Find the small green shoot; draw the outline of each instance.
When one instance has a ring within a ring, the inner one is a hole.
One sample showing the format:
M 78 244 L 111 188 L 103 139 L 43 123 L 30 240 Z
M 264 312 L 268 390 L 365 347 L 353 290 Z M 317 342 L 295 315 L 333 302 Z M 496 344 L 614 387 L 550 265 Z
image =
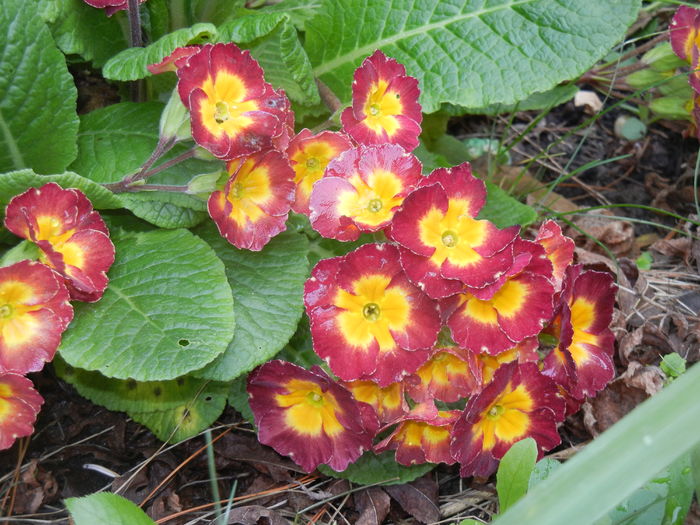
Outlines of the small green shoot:
M 660 366 L 667 377 L 669 383 L 676 379 L 686 371 L 686 360 L 674 351 L 673 353 L 663 356 Z
M 653 257 L 651 253 L 647 251 L 641 253 L 639 257 L 635 261 L 636 266 L 640 270 L 650 270 L 653 262 Z

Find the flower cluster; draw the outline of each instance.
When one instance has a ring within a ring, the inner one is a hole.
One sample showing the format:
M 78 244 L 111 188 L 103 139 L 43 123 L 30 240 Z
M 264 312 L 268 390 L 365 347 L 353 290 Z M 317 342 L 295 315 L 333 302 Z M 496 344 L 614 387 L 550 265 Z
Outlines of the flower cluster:
M 9 261 L 18 260 L 0 268 L 0 449 L 10 447 L 16 438 L 31 434 L 34 421 L 43 400 L 23 374 L 41 370 L 45 363 L 52 360 L 60 343 L 62 334 L 73 318 L 73 309 L 69 300 L 94 302 L 100 299 L 108 283 L 107 272 L 114 260 L 115 252 L 106 225 L 85 195 L 78 190 L 61 188 L 58 184 L 49 183 L 39 188 L 32 188 L 10 200 L 5 211 L 4 225 L 9 231 L 26 240 L 18 256 L 9 251 Z M 38 260 L 26 259 L 33 248 Z
M 552 220 L 543 223 L 533 240 L 522 239 L 518 226 L 502 229 L 478 216 L 487 199 L 485 184 L 474 176 L 468 163 L 423 175 L 421 164 L 410 152 L 417 144 L 421 117 L 416 80 L 407 76 L 404 67 L 377 51 L 355 72 L 352 105 L 342 113 L 342 131 L 315 136 L 305 130 L 292 140 L 289 151 L 297 185 L 298 211 L 308 214 L 312 225 L 322 236 L 344 241 L 356 240 L 362 232 L 384 232 L 387 242 L 365 244 L 345 255 L 319 261 L 305 285 L 304 301 L 315 351 L 338 381 L 317 368 L 311 371 L 278 360 L 259 366 L 249 377 L 248 390 L 260 441 L 289 456 L 309 472 L 321 463 L 341 470 L 367 450 L 396 450 L 396 461 L 406 465 L 424 462 L 461 463 L 461 475 L 489 476 L 512 444 L 529 436 L 536 440 L 540 456 L 560 442 L 557 426 L 589 396 L 594 396 L 614 375 L 611 321 L 616 288 L 611 275 L 574 265 L 574 244 Z

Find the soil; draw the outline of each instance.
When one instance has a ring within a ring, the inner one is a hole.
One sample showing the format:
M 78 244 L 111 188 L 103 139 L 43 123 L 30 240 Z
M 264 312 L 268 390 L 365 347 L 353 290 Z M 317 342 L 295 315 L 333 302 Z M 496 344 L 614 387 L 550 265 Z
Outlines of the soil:
M 568 230 L 577 240 L 579 261 L 610 267 L 626 290 L 618 299 L 614 328 L 617 338 L 618 379 L 561 426 L 563 444 L 552 452 L 554 457 L 566 458 L 660 388 L 659 362 L 662 355 L 674 351 L 692 362 L 700 360 L 699 243 L 666 228 L 696 233 L 682 218 L 696 213 L 691 179 L 697 156 L 697 141 L 659 123 L 651 125 L 644 139 L 632 143 L 616 136 L 613 125 L 623 110 L 615 109 L 580 130 L 566 136 L 590 116 L 571 101 L 553 110 L 511 151 L 512 165 L 521 166 L 549 147 L 548 155 L 530 165 L 529 174 L 545 183 L 556 179 L 565 169 L 570 171 L 594 161 L 630 155 L 588 170 L 556 187 L 556 191 L 578 207 L 612 204 L 637 204 L 659 208 L 677 216 L 658 214 L 646 208 L 614 208 L 615 216 L 637 222 L 610 219 L 601 223 L 582 215 L 572 217 L 577 229 Z M 166 445 L 125 414 L 108 411 L 85 400 L 48 368 L 30 376 L 46 401 L 33 435 L 0 454 L 0 507 L 8 523 L 69 523 L 61 500 L 110 488 L 138 503 L 160 524 L 209 523 L 214 513 L 203 434 L 174 446 Z M 287 459 L 258 444 L 249 426 L 233 409 L 227 408 L 212 429 L 213 437 L 222 436 L 214 446 L 221 498 L 227 498 L 234 485 L 240 508 L 234 512 L 236 523 L 285 523 L 290 521 L 316 523 L 374 523 L 362 512 L 371 507 L 385 516 L 384 523 L 419 523 L 439 519 L 448 522 L 470 517 L 488 519 L 497 508 L 493 481 L 460 478 L 456 467 L 441 466 L 410 486 L 426 501 L 419 504 L 400 487 L 385 491 L 375 487 L 348 494 L 349 484 L 316 473 L 306 477 Z M 513 138 L 537 116 L 536 112 L 519 113 L 511 124 L 502 118 L 471 117 L 452 120 L 449 131 L 460 138 L 502 136 Z M 114 90 L 91 71 L 75 70 L 81 92 L 81 109 L 87 110 L 119 100 Z M 643 251 L 651 251 L 655 259 L 650 270 L 639 271 L 633 261 Z M 588 231 L 606 243 L 610 252 L 602 252 L 578 230 Z M 696 503 L 686 523 L 700 523 L 700 514 Z M 610 260 L 611 254 L 618 258 L 620 270 Z M 656 296 L 648 305 L 651 290 Z

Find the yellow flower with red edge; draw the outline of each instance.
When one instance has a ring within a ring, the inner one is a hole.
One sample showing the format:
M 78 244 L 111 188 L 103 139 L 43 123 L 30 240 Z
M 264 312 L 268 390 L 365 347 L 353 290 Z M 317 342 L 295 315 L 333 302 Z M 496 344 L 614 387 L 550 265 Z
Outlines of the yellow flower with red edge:
M 24 437 L 32 434 L 34 423 L 43 401 L 41 395 L 34 389 L 31 381 L 22 375 L 11 373 L 0 373 L 0 450 L 9 449 L 17 438 Z
M 234 43 L 203 46 L 177 69 L 179 94 L 182 101 L 191 114 L 193 140 L 217 157 L 226 160 L 249 155 L 265 150 L 279 147 L 285 150 L 288 143 L 292 114 L 289 102 L 283 91 L 276 91 L 263 79 L 263 72 L 259 65 L 250 55 L 249 51 L 242 51 Z
M 374 146 L 360 146 L 343 152 L 329 163 L 322 178 L 313 185 L 309 204 L 311 225 L 323 236 L 343 241 L 356 240 L 362 232 L 376 232 L 388 226 L 392 221 L 395 212 L 405 198 L 422 179 L 421 165 L 417 158 L 399 146 L 388 144 Z
M 473 353 L 457 347 L 436 347 L 432 349 L 430 358 L 412 375 L 406 378 L 407 389 L 412 399 L 419 402 L 426 402 L 432 400 L 439 400 L 445 402 L 454 402 L 467 397 L 481 390 L 481 377 L 479 365 Z
M 377 50 L 373 55 L 367 58 L 355 72 L 352 87 L 352 106 L 343 111 L 341 118 L 344 130 L 359 144 L 398 144 L 408 151 L 415 149 L 419 144 L 418 137 L 421 131 L 422 111 L 418 100 L 420 92 L 417 79 L 407 75 L 404 66 Z
M 375 413 L 369 405 L 356 401 L 348 391 L 332 379 L 318 367 L 308 370 L 287 362 L 276 360 L 264 364 L 253 371 L 248 378 L 247 388 L 250 406 L 255 418 L 259 441 L 290 457 L 308 473 L 321 464 L 326 464 L 335 470 L 340 471 L 359 458 L 363 451 L 371 448 L 373 439 L 379 425 Z
M 286 159 L 281 153 L 272 150 L 248 157 L 231 160 L 226 166 L 230 175 L 223 189 L 214 191 L 210 196 L 208 202 L 208 212 L 216 224 L 221 235 L 229 242 L 238 248 L 259 251 L 269 242 L 272 237 L 285 230 L 285 225 L 294 195 L 294 173 Z
M 101 298 L 108 283 L 107 272 L 114 262 L 115 252 L 105 223 L 84 194 L 77 189 L 64 189 L 55 183 L 48 183 L 39 188 L 32 188 L 12 199 L 6 209 L 5 225 L 9 231 L 36 244 L 42 251 L 41 261 L 48 265 L 64 277 L 72 299 L 93 302 Z
M 367 244 L 344 256 L 320 261 L 313 270 L 305 286 L 304 299 L 310 322 L 312 339 L 316 353 L 327 362 L 334 373 L 344 381 L 373 380 L 383 387 L 400 380 L 406 375 L 415 372 L 425 361 L 436 340 L 440 324 L 436 303 L 406 278 L 400 266 L 397 247 L 387 244 Z
M 461 477 L 474 476 L 487 477 L 495 471 L 500 459 L 514 443 L 528 437 L 534 438 L 538 447 L 538 459 L 546 452 L 561 442 L 556 423 L 563 421 L 565 408 L 563 399 L 559 396 L 556 384 L 549 378 L 543 375 L 534 363 L 517 364 L 513 362 L 502 366 L 496 372 L 495 376 L 482 392 L 470 398 L 462 414 L 454 425 L 451 443 L 451 453 L 461 465 L 460 472 Z
M 409 411 L 409 407 L 404 395 L 404 382 L 398 382 L 392 383 L 385 387 L 381 387 L 373 381 L 367 380 L 357 380 L 359 381 L 341 382 L 342 385 L 350 391 L 356 400 L 368 404 L 373 407 L 381 424 L 390 423 L 395 421 L 405 413 Z
M 700 10 L 687 6 L 680 6 L 676 12 L 671 22 L 670 29 L 670 40 L 672 48 L 676 55 L 691 64 L 691 72 L 689 78 L 689 82 L 694 91 L 700 94 L 700 73 L 698 69 L 700 66 Z
M 458 293 L 466 286 L 472 288 L 482 288 L 497 281 L 513 264 L 513 249 L 512 244 L 518 233 L 518 226 L 500 230 L 489 221 L 476 219 L 477 215 L 486 202 L 486 192 L 484 183 L 473 176 L 469 164 L 465 163 L 450 169 L 439 168 L 421 180 L 418 188 L 407 197 L 393 219 L 390 232 L 390 237 L 401 246 L 401 262 L 409 278 L 422 287 L 427 294 L 434 298 L 442 298 Z

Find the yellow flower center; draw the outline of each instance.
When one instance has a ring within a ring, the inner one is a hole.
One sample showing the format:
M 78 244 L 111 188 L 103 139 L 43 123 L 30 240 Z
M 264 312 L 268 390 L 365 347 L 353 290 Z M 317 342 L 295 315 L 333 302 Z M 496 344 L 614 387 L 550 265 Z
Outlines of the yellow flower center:
M 382 203 L 381 199 L 375 198 L 376 199 L 371 199 L 368 204 L 367 208 L 370 212 L 375 213 L 379 212 L 383 207 L 383 203 Z
M 344 428 L 338 420 L 337 414 L 341 412 L 339 405 L 333 395 L 322 391 L 319 385 L 311 381 L 292 379 L 285 385 L 289 393 L 276 395 L 275 399 L 279 407 L 286 408 L 285 417 L 286 423 L 297 432 L 304 435 L 317 437 L 323 433 L 331 437 L 343 432 Z
M 311 157 L 306 160 L 306 167 L 310 170 L 314 170 L 318 168 L 320 164 L 319 160 L 315 157 Z
M 455 247 L 458 242 L 458 236 L 453 232 L 448 230 L 443 233 L 441 238 L 443 245 L 449 248 Z
M 355 190 L 346 191 L 338 196 L 338 210 L 340 214 L 353 218 L 356 222 L 374 227 L 393 218 L 393 210 L 403 202 L 403 197 L 397 196 L 403 188 L 403 183 L 393 172 L 378 169 L 367 176 L 367 183 L 358 175 L 351 176 L 349 180 Z
M 1 306 L 0 307 L 0 318 L 6 319 L 12 316 L 13 310 L 12 306 L 9 304 L 5 304 Z
M 375 303 L 369 303 L 364 306 L 362 311 L 364 318 L 368 320 L 373 322 L 379 319 L 381 314 L 381 310 L 379 306 Z

